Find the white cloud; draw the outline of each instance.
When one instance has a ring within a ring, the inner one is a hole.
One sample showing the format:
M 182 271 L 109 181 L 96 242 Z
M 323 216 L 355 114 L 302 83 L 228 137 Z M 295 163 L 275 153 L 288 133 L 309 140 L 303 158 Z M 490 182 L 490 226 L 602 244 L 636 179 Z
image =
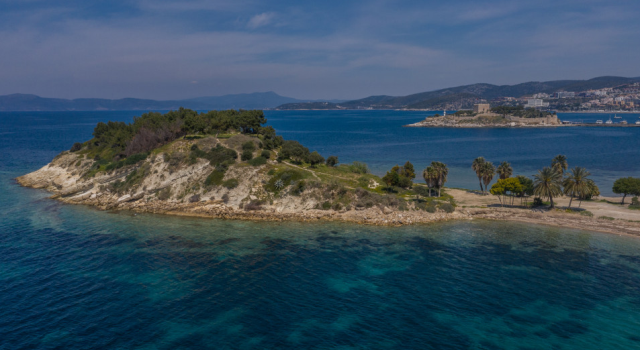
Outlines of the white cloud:
M 271 24 L 275 17 L 275 13 L 271 12 L 266 12 L 254 16 L 250 19 L 247 25 L 249 28 L 254 29 L 265 26 Z

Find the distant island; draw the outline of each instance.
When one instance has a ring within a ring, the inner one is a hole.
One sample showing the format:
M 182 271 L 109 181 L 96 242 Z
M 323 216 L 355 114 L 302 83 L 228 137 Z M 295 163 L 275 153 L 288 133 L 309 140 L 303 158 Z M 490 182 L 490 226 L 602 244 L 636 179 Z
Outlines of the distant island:
M 391 109 L 410 110 L 453 110 L 470 109 L 476 104 L 489 103 L 494 106 L 521 106 L 547 110 L 566 111 L 634 111 L 640 102 L 640 77 L 632 78 L 604 76 L 587 80 L 564 80 L 541 82 L 530 82 L 514 85 L 473 84 L 402 96 L 392 96 L 382 95 L 336 103 L 329 102 L 317 103 L 308 103 L 296 102 L 280 105 L 275 109 L 282 110 L 339 110 L 368 109 L 387 110 Z
M 437 114 L 417 123 L 406 125 L 408 127 L 457 127 L 464 128 L 487 127 L 535 127 L 558 126 L 563 125 L 555 113 L 537 110 L 532 108 L 526 109 L 521 106 L 515 107 L 510 107 L 502 106 L 491 108 L 489 104 L 476 104 L 473 110 L 461 110 L 449 115 L 445 114 L 441 116 Z
M 497 165 L 478 156 L 470 166 L 479 178 L 480 191 L 446 188 L 450 170 L 447 165 L 436 160 L 420 172 L 410 162 L 400 161 L 382 177 L 371 174 L 366 164 L 359 162 L 341 164 L 336 156 L 325 157 L 293 140 L 285 140 L 270 126 L 265 127 L 266 119 L 262 111 L 211 111 L 204 113 L 182 108 L 165 114 L 150 112 L 135 118 L 133 123 L 114 122 L 98 123 L 90 140 L 75 143 L 42 168 L 15 179 L 23 186 L 46 189 L 54 194 L 52 198 L 71 204 L 91 205 L 104 210 L 129 210 L 138 212 L 231 219 L 278 221 L 285 220 L 310 221 L 327 220 L 379 225 L 403 225 L 455 219 L 484 219 L 507 220 L 637 235 L 640 229 L 639 201 L 640 179 L 622 178 L 614 183 L 613 192 L 623 195 L 622 199 L 599 197 L 606 202 L 592 200 L 601 194 L 585 168 L 569 169 L 566 157 L 560 155 L 531 178 L 516 174 L 506 160 Z M 532 111 L 519 111 L 524 119 L 553 118 L 552 114 L 535 117 Z M 633 196 L 629 208 L 623 203 L 626 196 Z M 490 186 L 496 176 L 498 181 Z
M 171 110 L 184 107 L 196 110 L 259 109 L 273 108 L 286 103 L 293 103 L 314 102 L 310 100 L 303 100 L 282 96 L 274 92 L 262 92 L 258 93 L 238 94 L 219 96 L 212 96 L 178 100 L 157 100 L 132 98 L 114 99 L 88 98 L 70 99 L 46 98 L 29 94 L 15 94 L 0 96 L 0 111 L 90 111 L 113 110 L 140 110 L 144 111 L 155 110 Z

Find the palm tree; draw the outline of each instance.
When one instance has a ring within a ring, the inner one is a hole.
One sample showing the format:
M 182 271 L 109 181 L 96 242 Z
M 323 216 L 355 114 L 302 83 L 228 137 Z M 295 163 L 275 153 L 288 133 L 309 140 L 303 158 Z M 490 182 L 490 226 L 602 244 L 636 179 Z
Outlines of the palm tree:
M 579 198 L 580 202 L 579 207 L 581 206 L 581 202 L 582 200 L 598 196 L 600 195 L 600 192 L 598 187 L 592 179 L 587 179 L 586 182 L 587 191 Z
M 482 166 L 481 171 L 482 179 L 484 183 L 485 189 L 485 194 L 488 187 L 489 183 L 490 184 L 494 177 L 496 170 L 496 168 L 493 163 L 489 162 L 485 162 Z
M 436 180 L 436 186 L 434 186 L 438 188 L 438 197 L 440 197 L 441 193 L 441 189 L 447 181 L 448 171 L 447 165 L 441 162 L 432 162 L 431 167 L 435 169 L 437 175 Z
M 484 158 L 482 157 L 477 157 L 472 163 L 472 169 L 476 174 L 479 180 L 481 191 L 482 192 L 484 193 L 481 170 L 482 169 L 482 165 L 486 162 Z
M 496 171 L 499 176 L 500 179 L 506 179 L 510 177 L 513 173 L 513 169 L 507 161 L 504 161 L 498 166 Z
M 568 168 L 568 164 L 566 156 L 562 155 L 557 155 L 557 156 L 553 158 L 551 165 L 552 168 L 554 169 L 562 175 L 564 174 L 564 173 Z
M 554 208 L 553 196 L 554 198 L 562 194 L 562 190 L 561 186 L 562 182 L 562 174 L 554 169 L 549 167 L 545 167 L 537 172 L 539 173 L 534 175 L 534 195 L 541 197 L 549 197 L 550 203 L 550 209 Z
M 572 200 L 576 194 L 581 199 L 590 194 L 591 188 L 587 177 L 591 175 L 585 168 L 580 167 L 576 167 L 572 169 L 570 174 L 565 178 L 563 182 L 564 190 L 564 194 L 570 195 L 570 199 L 569 208 L 571 208 Z
M 429 190 L 429 195 L 431 198 L 431 189 L 436 186 L 438 177 L 438 173 L 436 169 L 432 166 L 429 166 L 423 170 L 423 177 L 427 186 Z

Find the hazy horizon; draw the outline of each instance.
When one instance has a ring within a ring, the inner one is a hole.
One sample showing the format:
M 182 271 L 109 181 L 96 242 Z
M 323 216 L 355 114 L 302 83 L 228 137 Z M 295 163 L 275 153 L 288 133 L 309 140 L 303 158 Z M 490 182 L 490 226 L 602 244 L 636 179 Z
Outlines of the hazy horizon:
M 168 0 L 151 2 L 146 0 L 95 2 L 37 0 L 26 2 L 0 0 L 0 32 L 4 40 L 0 52 L 0 95 L 22 93 L 54 98 L 98 98 L 117 99 L 127 97 L 161 100 L 175 100 L 208 96 L 273 91 L 280 95 L 300 99 L 356 99 L 374 95 L 403 95 L 474 83 L 509 85 L 532 81 L 587 79 L 599 76 L 640 77 L 636 64 L 640 48 L 632 43 L 640 41 L 640 3 L 629 0 L 612 3 L 600 0 L 522 3 L 494 0 L 480 4 L 466 0 L 453 3 L 406 1 L 361 1 L 346 3 L 331 1 L 308 4 L 284 1 L 264 3 L 247 0 L 210 2 L 201 0 L 182 1 Z

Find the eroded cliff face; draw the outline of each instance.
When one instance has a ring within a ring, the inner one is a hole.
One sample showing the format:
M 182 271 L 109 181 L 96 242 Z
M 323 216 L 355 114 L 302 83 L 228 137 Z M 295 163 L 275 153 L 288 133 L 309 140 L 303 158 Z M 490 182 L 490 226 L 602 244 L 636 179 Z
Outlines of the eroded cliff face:
M 231 166 L 224 176 L 224 180 L 233 178 L 239 180 L 235 189 L 222 186 L 204 186 L 205 179 L 214 169 L 206 159 L 199 159 L 192 164 L 174 162 L 173 158 L 184 158 L 184 148 L 189 146 L 190 142 L 177 142 L 167 151 L 154 154 L 137 164 L 106 172 L 100 172 L 90 177 L 91 169 L 95 161 L 87 158 L 82 154 L 63 152 L 50 163 L 37 171 L 17 178 L 20 185 L 36 188 L 43 188 L 53 193 L 55 197 L 67 202 L 89 204 L 107 208 L 116 207 L 120 204 L 136 201 L 147 203 L 158 201 L 164 202 L 168 205 L 214 201 L 224 202 L 225 207 L 238 209 L 246 202 L 263 194 L 264 190 L 261 186 L 266 177 L 262 170 L 265 166 L 255 167 L 237 165 Z

